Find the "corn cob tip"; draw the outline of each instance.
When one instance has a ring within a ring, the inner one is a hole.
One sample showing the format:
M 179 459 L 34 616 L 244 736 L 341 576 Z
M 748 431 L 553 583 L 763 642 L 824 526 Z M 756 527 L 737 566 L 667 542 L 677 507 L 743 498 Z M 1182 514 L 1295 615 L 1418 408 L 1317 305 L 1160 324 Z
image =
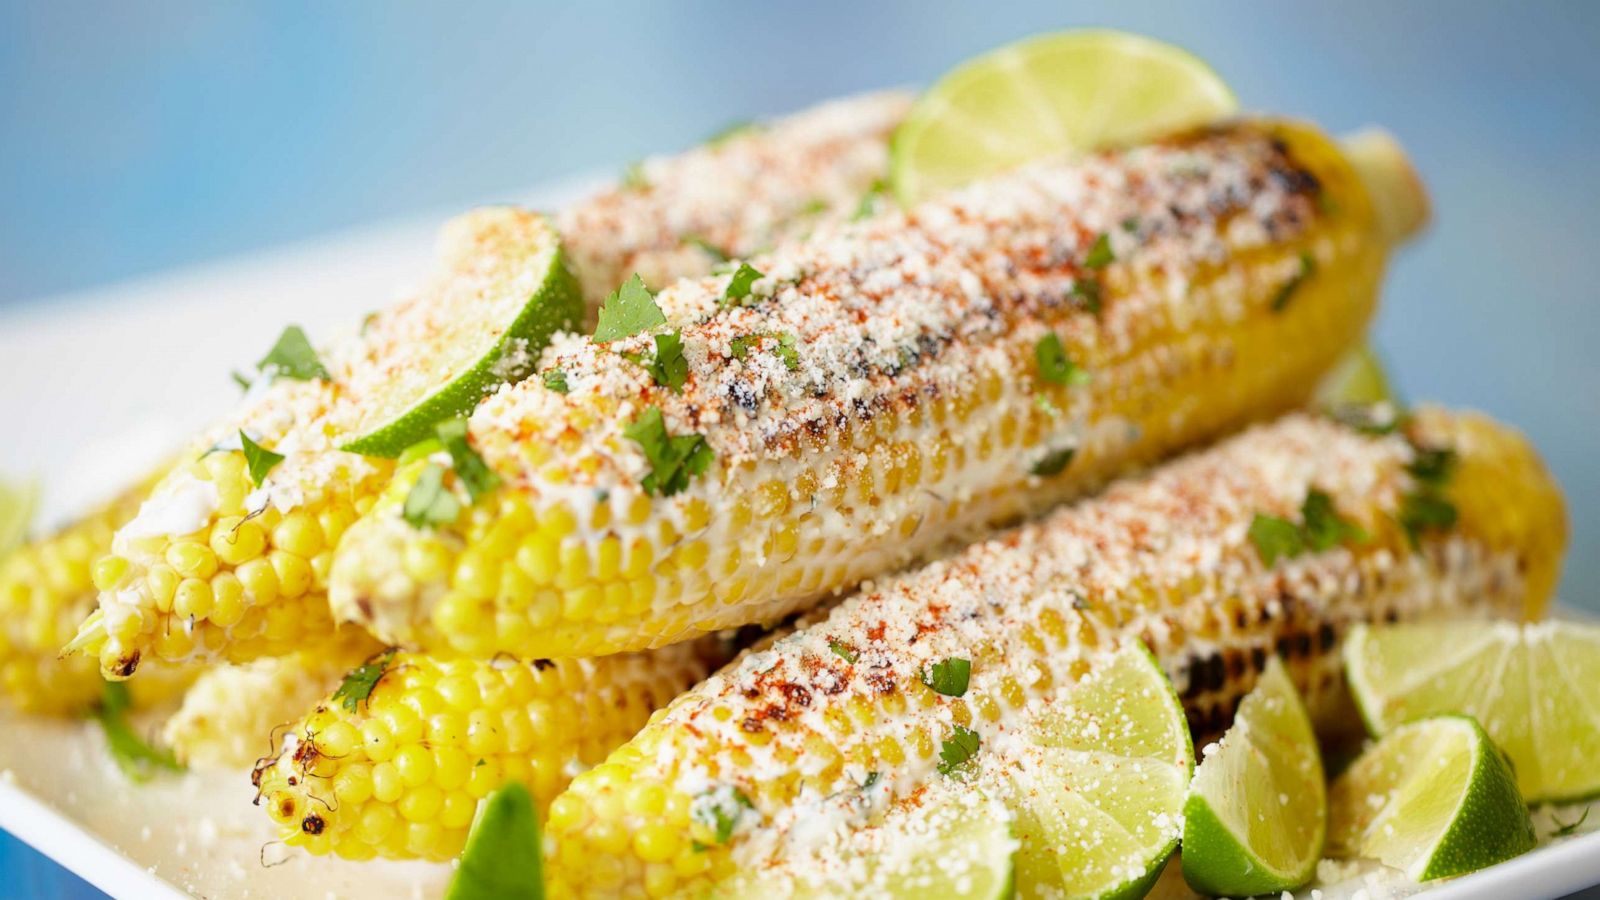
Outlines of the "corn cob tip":
M 1426 187 L 1403 147 L 1388 131 L 1375 127 L 1368 127 L 1346 136 L 1340 142 L 1352 164 L 1372 197 L 1382 235 L 1388 244 L 1396 246 L 1416 236 L 1427 224 L 1431 217 L 1431 206 Z

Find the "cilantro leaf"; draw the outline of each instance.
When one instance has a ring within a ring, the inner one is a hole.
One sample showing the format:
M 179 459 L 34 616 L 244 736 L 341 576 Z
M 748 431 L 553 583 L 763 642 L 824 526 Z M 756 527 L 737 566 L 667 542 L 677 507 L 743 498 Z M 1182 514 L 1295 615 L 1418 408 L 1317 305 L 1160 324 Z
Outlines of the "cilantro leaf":
M 319 360 L 305 332 L 298 326 L 292 325 L 286 327 L 271 350 L 256 364 L 259 370 L 267 374 L 299 380 L 331 380 L 331 375 Z
M 712 260 L 719 263 L 729 261 L 731 257 L 725 250 L 712 243 L 707 239 L 697 234 L 684 235 L 683 242 L 697 247 L 707 254 Z
M 598 312 L 598 322 L 592 338 L 597 341 L 612 341 L 631 336 L 666 323 L 666 318 L 655 301 L 654 297 L 638 274 L 634 274 L 622 285 L 608 296 Z
M 158 770 L 182 772 L 185 768 L 168 749 L 153 744 L 139 735 L 127 721 L 127 714 L 131 701 L 126 684 L 122 682 L 107 682 L 104 686 L 100 702 L 94 713 L 105 737 L 107 749 L 120 770 L 133 782 L 144 782 Z
M 1436 487 L 1442 486 L 1452 475 L 1458 460 L 1457 455 L 1454 450 L 1447 448 L 1416 448 L 1413 460 L 1406 466 L 1406 470 L 1419 483 Z
M 1056 475 L 1065 470 L 1075 456 L 1077 447 L 1070 447 L 1049 452 L 1034 464 L 1030 471 L 1034 475 L 1041 477 L 1050 477 Z
M 754 804 L 740 789 L 728 786 L 705 791 L 697 797 L 691 807 L 691 819 L 699 823 L 713 828 L 718 844 L 725 844 L 731 837 L 746 810 L 754 810 Z
M 764 277 L 763 273 L 746 263 L 741 262 L 738 268 L 733 274 L 726 288 L 720 305 L 724 308 L 741 304 L 750 297 L 754 282 Z
M 359 711 L 360 704 L 369 701 L 370 696 L 386 673 L 396 651 L 391 648 L 347 673 L 331 699 L 340 703 L 345 710 L 354 713 Z
M 429 528 L 453 523 L 461 511 L 460 499 L 444 484 L 445 469 L 436 463 L 429 463 L 422 471 L 407 495 L 402 510 L 402 518 L 416 528 Z
M 1271 304 L 1271 311 L 1279 312 L 1286 308 L 1296 290 L 1316 271 L 1316 260 L 1306 251 L 1302 251 L 1300 255 L 1300 267 L 1294 275 L 1280 287 Z
M 981 740 L 977 732 L 955 724 L 952 736 L 943 740 L 941 744 L 940 759 L 937 769 L 941 774 L 950 775 L 975 756 L 981 744 Z
M 466 487 L 470 498 L 475 502 L 500 484 L 499 479 L 467 439 L 468 427 L 465 419 L 457 418 L 436 425 L 436 434 L 440 442 L 451 457 L 453 471 Z
M 680 332 L 654 335 L 655 354 L 648 358 L 639 353 L 628 353 L 622 354 L 643 366 L 651 374 L 653 381 L 680 394 L 688 373 L 688 364 L 683 354 Z
M 229 373 L 231 378 L 243 391 L 248 391 L 252 385 L 252 381 L 246 376 L 235 370 Z
M 871 217 L 877 213 L 886 197 L 888 189 L 887 181 L 881 177 L 874 180 L 863 195 L 851 216 L 849 221 L 860 221 Z
M 1104 268 L 1115 260 L 1115 256 L 1110 244 L 1109 233 L 1102 233 L 1097 236 L 1083 262 L 1083 267 L 1087 269 L 1096 270 Z
M 1035 355 L 1039 376 L 1046 382 L 1065 386 L 1086 384 L 1090 379 L 1089 373 L 1070 360 L 1058 335 L 1051 331 L 1036 344 Z
M 759 333 L 734 337 L 729 344 L 729 352 L 733 358 L 742 360 L 747 358 L 753 346 L 764 338 L 772 338 L 778 344 L 772 352 L 781 359 L 789 371 L 795 371 L 799 366 L 799 356 L 796 348 L 798 337 L 792 333 Z
M 1322 552 L 1347 541 L 1364 542 L 1370 537 L 1362 528 L 1340 517 L 1330 495 L 1313 487 L 1308 492 L 1302 506 L 1302 533 L 1309 549 L 1314 552 Z
M 1102 288 L 1100 282 L 1094 279 L 1085 277 L 1076 279 L 1069 291 L 1069 295 L 1077 306 L 1097 316 L 1101 313 L 1103 308 L 1102 295 Z
M 1456 524 L 1458 513 L 1454 505 L 1435 490 L 1425 488 L 1409 493 L 1402 498 L 1401 507 L 1396 518 L 1406 533 L 1409 541 L 1414 549 L 1420 547 L 1420 539 L 1425 532 L 1450 529 Z
M 543 383 L 546 388 L 558 393 L 565 394 L 569 392 L 569 388 L 565 371 L 560 369 L 554 369 L 543 373 L 542 378 Z
M 702 435 L 694 434 L 673 436 L 667 430 L 660 408 L 652 406 L 644 410 L 624 431 L 624 436 L 639 444 L 652 470 L 641 482 L 647 493 L 671 496 L 688 488 L 691 478 L 704 473 L 714 459 L 714 453 Z
M 830 209 L 831 205 L 827 200 L 821 197 L 813 197 L 802 206 L 796 213 L 797 217 L 805 217 L 814 216 L 826 212 Z
M 1248 535 L 1265 565 L 1270 568 L 1281 558 L 1291 558 L 1305 551 L 1305 540 L 1298 526 L 1284 518 L 1257 513 L 1249 528 Z
M 969 685 L 971 666 L 969 659 L 951 657 L 935 664 L 922 674 L 921 679 L 925 685 L 937 693 L 958 698 L 964 695 Z
M 849 663 L 855 663 L 858 659 L 856 652 L 847 645 L 837 640 L 829 640 L 829 649 L 836 655 Z
M 245 457 L 248 472 L 252 482 L 256 487 L 260 487 L 270 470 L 285 459 L 285 456 L 263 447 L 254 442 L 244 431 L 240 429 L 241 450 Z

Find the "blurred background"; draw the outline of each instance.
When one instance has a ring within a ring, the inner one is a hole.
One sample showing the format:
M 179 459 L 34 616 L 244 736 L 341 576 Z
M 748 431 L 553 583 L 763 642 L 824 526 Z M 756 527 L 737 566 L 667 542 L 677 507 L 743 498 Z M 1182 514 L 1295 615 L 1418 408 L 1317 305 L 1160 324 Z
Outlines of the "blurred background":
M 98 3 L 3 0 L 0 4 L 0 329 L 19 327 L 72 292 L 164 270 L 306 240 L 387 218 L 442 215 L 565 176 L 615 172 L 637 156 L 689 146 L 731 120 L 786 111 L 834 95 L 887 85 L 924 84 L 964 57 L 1038 30 L 1093 24 L 1130 29 L 1182 44 L 1213 63 L 1249 107 L 1307 116 L 1337 131 L 1377 122 L 1394 130 L 1410 150 L 1435 195 L 1434 229 L 1395 262 L 1377 335 L 1406 395 L 1482 407 L 1527 429 L 1569 489 L 1574 530 L 1564 600 L 1600 611 L 1600 386 L 1597 222 L 1600 218 L 1600 3 L 1566 2 L 1123 3 L 751 2 L 423 3 L 178 2 Z M 29 896 L 92 896 L 90 890 L 0 837 L 0 870 Z

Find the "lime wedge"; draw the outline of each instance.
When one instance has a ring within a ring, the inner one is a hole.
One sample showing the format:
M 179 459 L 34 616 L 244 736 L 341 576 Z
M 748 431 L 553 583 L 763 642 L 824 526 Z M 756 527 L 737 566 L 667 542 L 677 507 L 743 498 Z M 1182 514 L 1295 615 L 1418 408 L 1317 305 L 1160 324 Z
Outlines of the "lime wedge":
M 22 542 L 32 521 L 39 497 L 39 484 L 35 481 L 15 483 L 0 480 L 0 559 Z
M 1522 625 L 1504 622 L 1424 623 L 1353 629 L 1344 647 L 1345 668 L 1353 696 L 1373 735 L 1384 735 L 1404 722 L 1444 713 L 1459 713 L 1473 716 L 1510 758 L 1523 796 L 1531 803 L 1600 797 L 1600 626 L 1552 621 Z
M 901 203 L 909 205 L 934 194 L 1041 157 L 1139 142 L 1168 132 L 1221 119 L 1237 111 L 1237 101 L 1227 85 L 1205 63 L 1182 49 L 1142 36 L 1108 30 L 1073 30 L 1042 35 L 1013 43 L 967 61 L 941 78 L 915 105 L 892 139 L 891 184 Z
M 1197 769 L 1185 808 L 1182 863 L 1185 878 L 1198 892 L 1216 896 L 1243 896 L 1282 892 L 1308 883 L 1315 873 L 1325 836 L 1326 802 L 1323 769 L 1316 739 L 1306 710 L 1282 663 L 1274 656 L 1252 691 L 1242 700 L 1232 725 L 1217 745 L 1208 747 Z
M 1369 346 L 1365 346 L 1352 352 L 1330 372 L 1318 388 L 1316 399 L 1320 405 L 1331 406 L 1370 405 L 1380 403 L 1395 403 L 1397 399 L 1379 355 Z
M 542 845 L 537 816 L 530 793 L 522 784 L 511 781 L 481 801 L 455 874 L 446 894 L 446 900 L 542 900 L 544 893 L 542 874 Z
M 1083 898 L 1142 897 L 1156 880 L 1180 837 L 1185 792 L 1193 769 L 1193 749 L 1183 710 L 1171 685 L 1148 650 L 1136 642 L 1123 647 L 1093 669 L 1034 723 L 1031 746 L 1020 752 L 1011 780 L 1016 835 L 1021 843 L 1015 862 L 1018 895 Z
M 366 324 L 366 342 L 378 362 L 363 369 L 351 387 L 360 411 L 345 431 L 353 436 L 341 449 L 373 456 L 396 457 L 410 445 L 430 435 L 434 424 L 469 411 L 492 387 L 527 376 L 553 332 L 574 327 L 583 313 L 581 296 L 555 232 L 542 215 L 511 207 L 489 207 L 471 212 L 447 223 L 441 235 L 439 269 L 421 295 L 377 314 Z
M 1518 791 L 1510 766 L 1478 723 L 1469 717 L 1450 715 L 1421 720 L 1397 728 L 1364 753 L 1333 784 L 1330 794 L 1329 854 L 1338 857 L 1365 857 L 1402 870 L 1413 880 L 1426 881 L 1469 873 L 1519 855 L 1535 847 L 1536 837 L 1527 808 Z
M 876 825 L 828 835 L 802 849 L 791 846 L 777 866 L 749 868 L 716 887 L 711 896 L 733 900 L 764 900 L 773 896 L 797 898 L 870 897 L 910 900 L 928 897 L 998 900 L 1012 896 L 1012 857 L 1017 845 L 1010 831 L 1010 816 L 1003 805 L 961 781 L 943 778 L 890 810 Z

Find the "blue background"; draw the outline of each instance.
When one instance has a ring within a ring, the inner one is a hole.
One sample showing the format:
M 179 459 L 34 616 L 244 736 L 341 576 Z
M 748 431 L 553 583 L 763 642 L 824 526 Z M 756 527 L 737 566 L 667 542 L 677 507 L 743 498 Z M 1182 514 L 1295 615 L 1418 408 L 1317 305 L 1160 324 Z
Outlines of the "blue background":
M 1408 395 L 1486 408 L 1531 432 L 1569 491 L 1575 528 L 1564 599 L 1600 610 L 1600 368 L 1593 351 L 1600 329 L 1600 210 L 1600 3 L 1123 3 L 747 2 L 528 4 L 178 2 L 102 4 L 0 0 L 0 310 L 64 291 L 305 237 L 378 218 L 498 199 L 544 179 L 690 144 L 732 119 L 792 109 L 841 92 L 928 81 L 961 58 L 1032 31 L 1083 24 L 1133 29 L 1186 45 L 1216 65 L 1248 106 L 1309 116 L 1336 130 L 1381 122 L 1404 140 L 1435 193 L 1436 227 L 1396 263 L 1377 332 Z M 66 896 L 79 889 L 0 837 L 0 871 L 31 895 Z

